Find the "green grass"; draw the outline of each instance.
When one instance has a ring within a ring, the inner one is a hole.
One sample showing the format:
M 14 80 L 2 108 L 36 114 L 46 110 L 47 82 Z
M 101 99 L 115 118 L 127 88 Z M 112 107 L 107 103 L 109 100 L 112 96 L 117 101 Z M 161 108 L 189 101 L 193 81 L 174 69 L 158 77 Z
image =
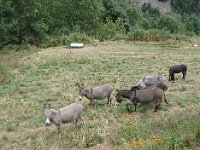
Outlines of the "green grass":
M 200 56 L 199 51 L 199 47 L 193 48 L 189 47 L 187 42 L 183 41 L 180 48 L 171 48 L 167 46 L 166 42 L 151 42 L 147 43 L 143 42 L 120 42 L 102 43 L 97 47 L 86 47 L 79 49 L 54 48 L 29 50 L 24 53 L 20 51 L 3 54 L 0 54 L 0 111 L 0 149 L 149 149 L 193 149 L 198 148 L 200 143 L 199 94 L 200 89 L 199 80 L 200 73 L 199 70 L 200 66 L 199 61 Z M 126 107 L 128 100 L 124 100 L 118 107 L 114 99 L 116 91 L 113 92 L 113 102 L 112 106 L 107 106 L 106 100 L 96 101 L 94 107 L 88 107 L 89 101 L 85 97 L 82 102 L 84 109 L 84 115 L 85 125 L 80 124 L 75 128 L 75 124 L 63 125 L 61 129 L 62 133 L 57 135 L 56 125 L 48 128 L 44 127 L 43 104 L 50 103 L 55 110 L 73 102 L 78 101 L 78 89 L 75 85 L 76 82 L 84 83 L 84 85 L 97 86 L 107 83 L 112 84 L 115 89 L 125 89 L 145 76 L 155 74 L 160 74 L 168 78 L 168 65 L 183 63 L 188 64 L 188 71 L 186 81 L 181 80 L 182 74 L 176 74 L 174 83 L 166 81 L 169 89 L 166 94 L 169 105 L 162 103 L 161 109 L 157 113 L 153 113 L 155 105 L 151 103 L 149 106 L 143 105 L 138 105 L 137 112 L 127 112 Z

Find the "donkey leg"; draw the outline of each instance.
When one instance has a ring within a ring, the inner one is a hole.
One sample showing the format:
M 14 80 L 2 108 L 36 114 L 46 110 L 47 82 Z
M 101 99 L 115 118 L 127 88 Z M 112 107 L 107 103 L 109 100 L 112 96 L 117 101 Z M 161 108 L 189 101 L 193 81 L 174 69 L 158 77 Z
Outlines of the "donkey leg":
M 169 77 L 168 81 L 171 81 L 171 75 L 169 73 Z
M 94 99 L 90 99 L 90 103 L 89 106 L 93 106 L 94 108 Z
M 165 93 L 164 94 L 164 100 L 166 104 L 169 104 L 167 101 Z
M 183 76 L 182 77 L 183 80 L 185 80 L 186 74 L 185 70 L 183 73 L 182 71 Z
M 169 81 L 173 80 L 172 79 L 172 71 L 170 67 L 169 72 Z
M 85 124 L 85 122 L 81 114 L 80 117 L 79 117 L 83 124 Z
M 78 121 L 78 119 L 76 119 L 75 122 L 75 127 L 77 127 Z
M 130 99 L 130 100 L 133 104 L 135 107 L 135 112 L 137 108 L 137 104 L 138 100 L 133 98 Z
M 171 75 L 171 80 L 174 81 L 175 79 L 175 74 L 173 72 Z
M 112 101 L 112 97 L 110 95 L 108 98 L 107 105 L 110 105 L 111 106 Z
M 109 104 L 110 100 L 109 101 L 110 97 L 109 95 L 107 98 L 107 104 Z
M 137 108 L 137 102 L 133 105 L 135 105 L 135 112 Z
M 107 104 L 110 104 L 111 102 L 111 95 L 108 95 L 107 98 Z
M 109 105 L 109 103 L 111 107 L 111 104 L 112 99 L 111 95 L 108 95 L 107 98 L 107 105 Z
M 158 108 L 159 110 L 160 105 L 160 101 L 158 101 L 155 107 L 154 112 L 157 112 Z
M 57 125 L 58 131 L 58 133 L 62 133 L 60 131 L 61 128 L 61 125 Z

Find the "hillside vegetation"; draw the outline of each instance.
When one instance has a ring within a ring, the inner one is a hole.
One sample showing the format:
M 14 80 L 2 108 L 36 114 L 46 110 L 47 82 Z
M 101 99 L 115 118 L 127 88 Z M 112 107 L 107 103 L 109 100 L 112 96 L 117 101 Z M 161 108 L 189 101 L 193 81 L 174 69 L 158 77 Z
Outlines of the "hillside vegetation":
M 138 0 L 137 3 L 139 3 L 140 6 L 145 3 L 150 3 L 154 8 L 158 8 L 162 13 L 171 12 L 171 0 L 164 0 L 162 3 L 162 0 L 161 1 L 157 0 Z
M 95 47 L 88 45 L 81 49 L 70 49 L 63 47 L 59 47 L 44 49 L 38 49 L 33 47 L 28 51 L 13 51 L 1 53 L 1 65 L 0 79 L 1 83 L 0 88 L 0 122 L 0 149 L 96 149 L 183 149 L 195 149 L 199 148 L 200 138 L 199 100 L 200 82 L 199 78 L 200 74 L 200 60 L 199 47 L 193 47 L 194 43 L 199 45 L 199 37 L 184 41 L 174 40 L 168 40 L 164 42 L 104 42 Z M 98 86 L 107 83 L 113 84 L 114 89 L 125 89 L 131 84 L 135 83 L 147 75 L 156 74 L 160 74 L 168 78 L 168 65 L 183 63 L 188 64 L 188 72 L 185 82 L 181 78 L 181 74 L 176 74 L 176 79 L 174 83 L 165 81 L 169 88 L 166 94 L 169 105 L 162 103 L 162 107 L 157 113 L 153 113 L 154 104 L 147 106 L 139 106 L 137 112 L 128 113 L 125 106 L 128 100 L 117 106 L 115 100 L 115 90 L 113 93 L 113 101 L 112 106 L 107 106 L 105 101 L 96 101 L 94 107 L 88 107 L 89 102 L 85 97 L 83 100 L 85 125 L 79 123 L 77 127 L 73 124 L 62 125 L 61 134 L 58 134 L 55 126 L 46 128 L 44 124 L 43 104 L 50 103 L 54 109 L 58 109 L 73 102 L 78 101 L 78 89 L 75 85 L 76 82 L 91 86 Z
M 154 41 L 157 39 L 153 38 L 149 39 L 146 35 L 142 38 L 138 38 L 143 32 L 147 32 L 147 34 L 153 30 L 157 30 L 160 34 L 165 36 L 169 34 L 180 34 L 190 36 L 199 35 L 200 31 L 200 18 L 199 14 L 200 10 L 200 4 L 199 0 L 194 0 L 190 1 L 186 0 L 167 0 L 162 1 L 150 0 L 143 4 L 144 1 L 140 1 L 140 8 L 136 2 L 137 1 L 127 0 L 123 1 L 119 0 L 81 0 L 77 1 L 71 0 L 59 0 L 55 1 L 51 0 L 49 1 L 37 0 L 33 1 L 21 0 L 11 1 L 13 0 L 3 0 L 0 4 L 0 15 L 2 19 L 0 21 L 0 49 L 7 46 L 24 45 L 30 44 L 39 47 L 47 47 L 67 45 L 71 42 L 78 42 L 91 43 L 95 38 L 101 41 L 110 40 L 119 40 L 123 39 L 129 41 L 133 40 L 144 41 L 149 40 Z M 160 11 L 163 7 L 167 10 L 173 9 L 171 13 L 161 13 Z

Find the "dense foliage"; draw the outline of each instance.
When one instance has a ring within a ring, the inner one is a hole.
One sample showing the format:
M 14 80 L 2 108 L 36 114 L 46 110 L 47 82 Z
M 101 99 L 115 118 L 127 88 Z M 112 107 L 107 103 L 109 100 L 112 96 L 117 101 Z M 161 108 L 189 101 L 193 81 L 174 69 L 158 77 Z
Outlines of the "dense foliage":
M 200 13 L 200 0 L 171 0 L 171 4 L 173 9 L 175 10 L 173 11 L 183 14 L 192 14 L 194 13 L 199 15 Z
M 143 4 L 141 9 L 132 2 L 127 0 L 123 1 L 117 0 L 81 0 L 77 1 L 69 0 L 60 0 L 56 1 L 50 0 L 37 0 L 33 1 L 29 0 L 2 0 L 0 3 L 0 14 L 1 18 L 0 23 L 0 47 L 10 44 L 33 44 L 37 46 L 53 46 L 66 44 L 71 41 L 78 41 L 82 40 L 90 41 L 88 37 L 91 37 L 103 40 L 113 39 L 117 37 L 124 37 L 142 30 L 156 29 L 160 29 L 173 33 L 182 33 L 192 35 L 199 35 L 200 31 L 200 0 L 172 0 L 171 3 L 174 12 L 182 14 L 181 17 L 172 13 L 164 14 L 160 13 L 159 9 L 151 7 L 151 4 Z M 187 3 L 187 5 L 183 4 Z

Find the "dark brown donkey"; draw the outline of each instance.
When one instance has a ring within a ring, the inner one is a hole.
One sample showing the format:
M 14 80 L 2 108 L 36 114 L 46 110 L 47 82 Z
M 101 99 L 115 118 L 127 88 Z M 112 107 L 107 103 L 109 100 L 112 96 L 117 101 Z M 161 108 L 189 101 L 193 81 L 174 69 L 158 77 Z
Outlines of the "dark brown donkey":
M 170 80 L 174 81 L 175 79 L 175 75 L 173 74 L 177 73 L 181 73 L 181 71 L 183 75 L 182 78 L 184 80 L 185 80 L 187 71 L 187 66 L 184 64 L 179 64 L 181 65 L 176 65 L 170 66 L 169 71 L 169 81 L 172 81 Z

